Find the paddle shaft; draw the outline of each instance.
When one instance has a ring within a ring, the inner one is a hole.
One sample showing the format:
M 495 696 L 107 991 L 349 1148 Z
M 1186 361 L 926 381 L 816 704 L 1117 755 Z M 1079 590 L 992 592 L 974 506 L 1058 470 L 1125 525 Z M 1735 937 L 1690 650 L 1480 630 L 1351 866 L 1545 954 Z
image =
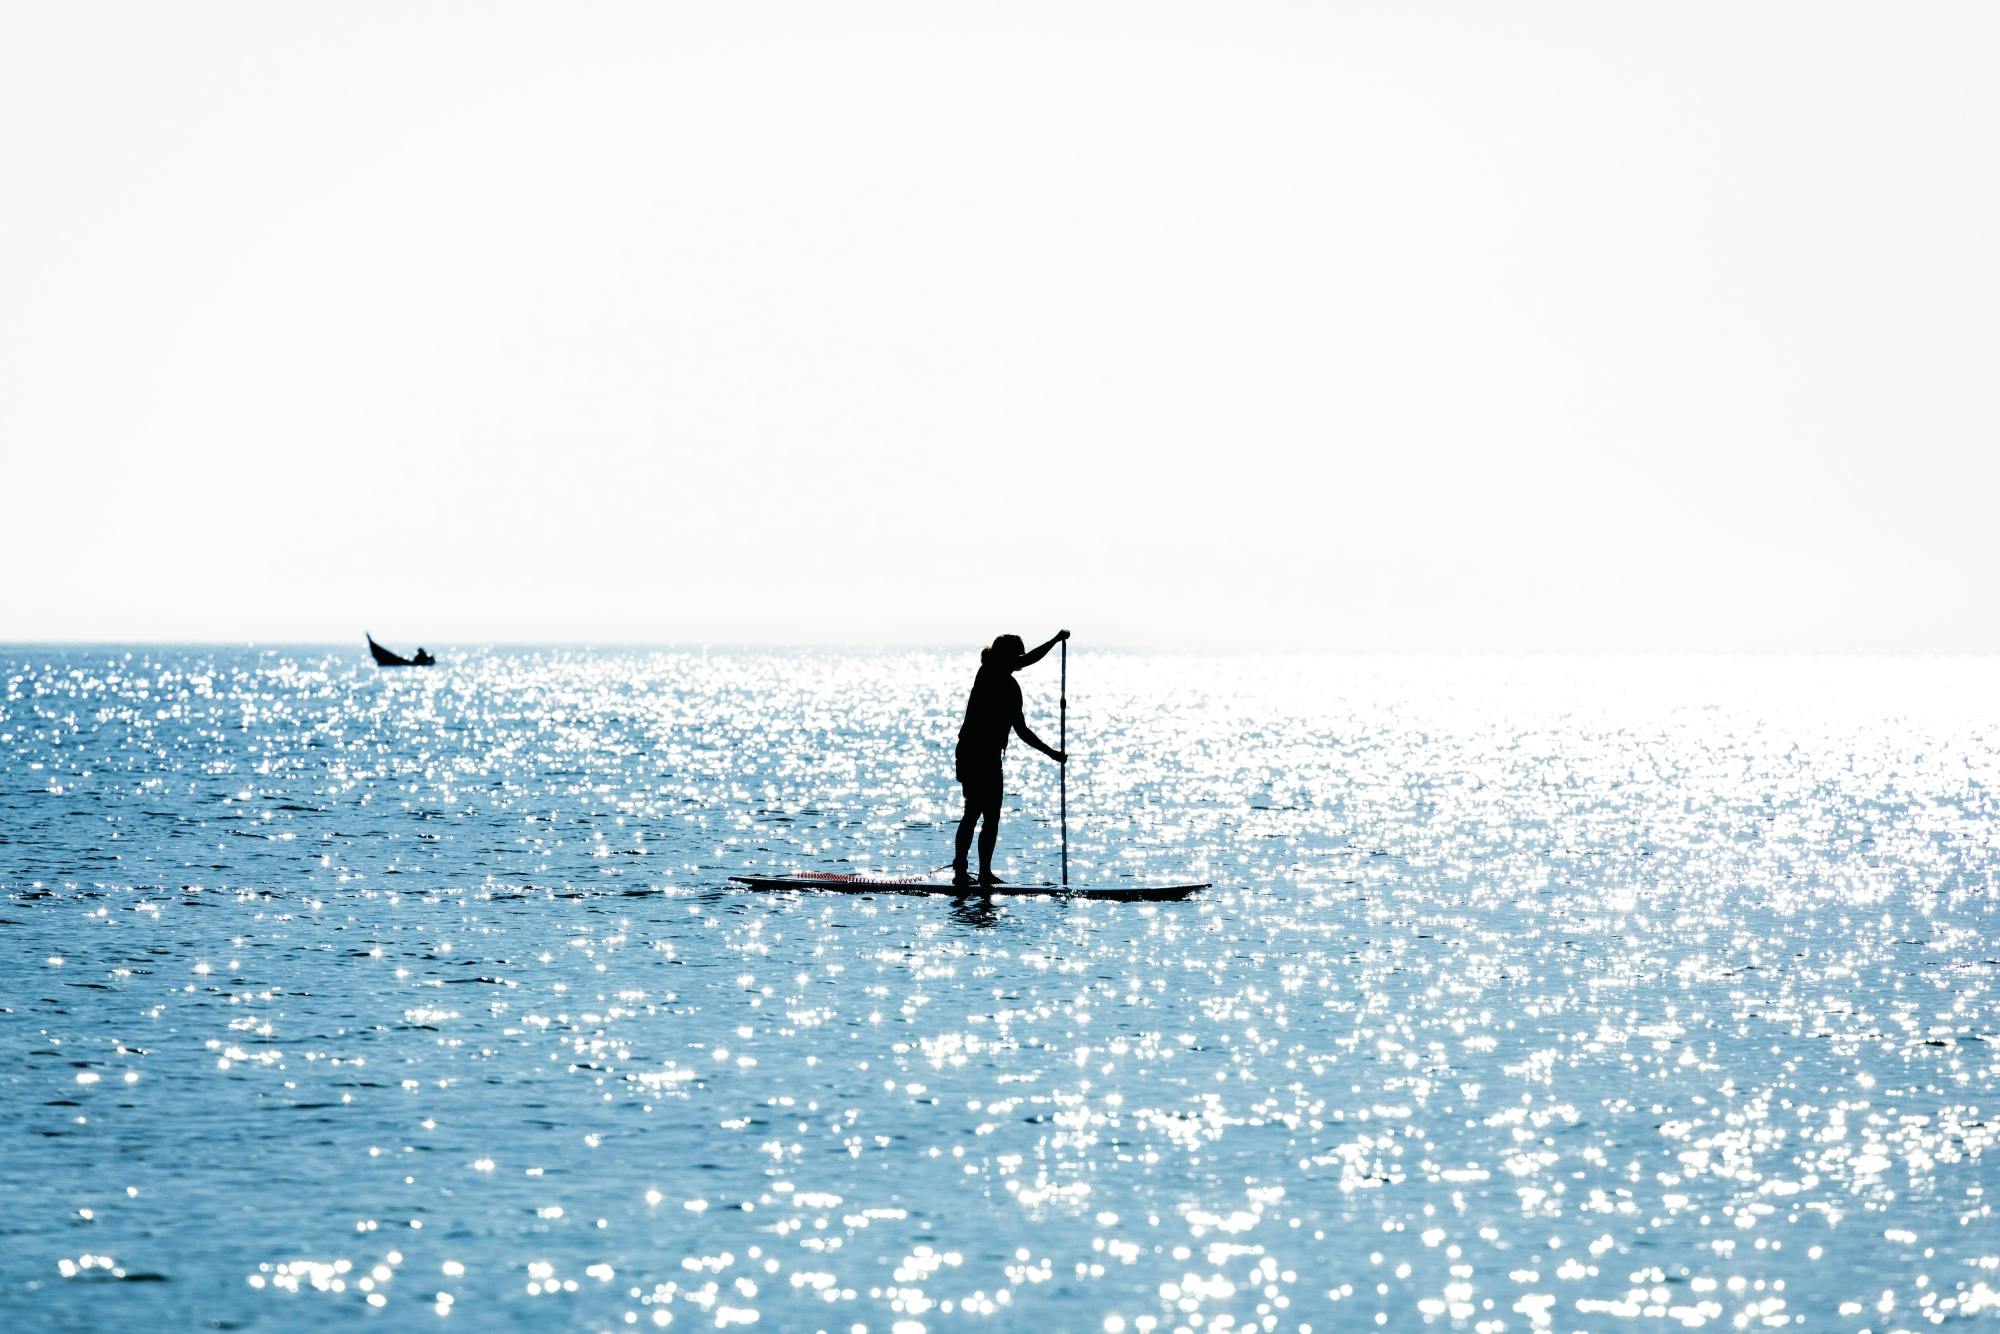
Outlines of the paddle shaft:
M 1059 701 L 1059 750 L 1064 751 L 1065 761 L 1060 766 L 1061 876 L 1061 882 L 1065 889 L 1068 885 L 1067 832 L 1067 763 L 1066 719 L 1067 705 L 1067 639 L 1061 642 Z

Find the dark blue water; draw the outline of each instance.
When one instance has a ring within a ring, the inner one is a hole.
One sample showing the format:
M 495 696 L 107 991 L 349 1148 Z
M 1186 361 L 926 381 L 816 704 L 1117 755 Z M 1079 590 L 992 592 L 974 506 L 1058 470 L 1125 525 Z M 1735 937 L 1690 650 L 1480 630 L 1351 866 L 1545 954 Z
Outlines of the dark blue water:
M 305 1327 L 370 1319 L 396 1327 L 1211 1330 L 1787 1328 L 1882 1331 L 1990 1321 L 2000 1309 L 2000 1232 L 1992 1213 L 1996 1096 L 1995 790 L 2000 790 L 2000 709 L 1985 662 L 1204 660 L 1080 653 L 1072 663 L 1071 857 L 1077 879 L 1212 878 L 1215 891 L 1180 905 L 733 894 L 724 877 L 746 867 L 925 872 L 949 857 L 951 742 L 971 654 L 463 652 L 432 672 L 375 672 L 353 651 L 0 649 L 0 1163 L 0 1322 L 12 1328 Z M 1016 750 L 1002 874 L 1046 879 L 1056 863 L 1055 768 Z M 1023 677 L 1035 723 L 1054 722 L 1054 663 Z

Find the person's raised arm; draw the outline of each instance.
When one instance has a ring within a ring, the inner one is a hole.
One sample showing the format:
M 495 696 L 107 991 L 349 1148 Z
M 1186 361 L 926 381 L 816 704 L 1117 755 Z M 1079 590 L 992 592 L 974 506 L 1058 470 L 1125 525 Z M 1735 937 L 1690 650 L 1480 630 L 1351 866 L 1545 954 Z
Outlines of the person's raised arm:
M 1020 664 L 1021 669 L 1030 666 L 1040 661 L 1054 646 L 1070 637 L 1070 633 L 1065 629 L 1059 631 L 1057 635 L 1024 655 Z

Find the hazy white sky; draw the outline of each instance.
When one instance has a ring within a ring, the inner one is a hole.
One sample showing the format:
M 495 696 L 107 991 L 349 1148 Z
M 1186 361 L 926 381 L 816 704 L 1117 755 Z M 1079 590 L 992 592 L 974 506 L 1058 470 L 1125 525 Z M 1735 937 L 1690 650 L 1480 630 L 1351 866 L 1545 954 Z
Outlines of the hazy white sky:
M 950 643 L 1071 626 L 1081 642 L 1287 648 L 2000 650 L 1991 509 L 2000 491 L 2000 4 L 1964 3 L 1324 3 L 298 4 L 13 4 L 0 9 L 0 469 L 10 569 L 0 588 L 0 638 L 384 639 Z

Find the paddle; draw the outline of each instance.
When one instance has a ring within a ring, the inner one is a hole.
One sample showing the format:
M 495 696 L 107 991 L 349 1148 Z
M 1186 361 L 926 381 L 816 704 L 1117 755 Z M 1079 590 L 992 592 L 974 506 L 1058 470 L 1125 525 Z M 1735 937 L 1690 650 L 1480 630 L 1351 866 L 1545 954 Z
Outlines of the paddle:
M 1066 700 L 1067 638 L 1061 642 L 1059 701 L 1059 749 L 1064 753 L 1065 762 L 1060 766 L 1061 880 L 1063 887 L 1068 888 L 1067 849 L 1067 814 L 1066 791 L 1067 783 Z

